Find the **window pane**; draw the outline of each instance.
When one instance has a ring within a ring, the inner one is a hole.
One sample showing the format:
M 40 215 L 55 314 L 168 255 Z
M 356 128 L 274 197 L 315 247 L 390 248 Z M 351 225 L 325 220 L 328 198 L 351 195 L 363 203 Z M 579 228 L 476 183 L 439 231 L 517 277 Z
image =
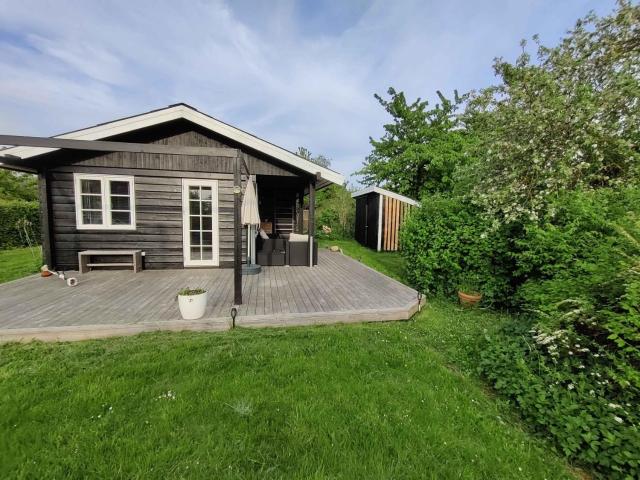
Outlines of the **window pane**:
M 190 235 L 190 239 L 191 245 L 200 245 L 200 233 L 198 232 L 191 232 Z
M 85 179 L 81 179 L 81 193 L 86 193 L 101 194 L 101 181 L 92 179 L 91 180 Z
M 205 260 L 211 260 L 212 258 L 212 247 L 203 247 L 202 250 L 202 259 Z
M 195 186 L 190 186 L 189 189 L 189 198 L 193 200 L 196 200 L 200 198 L 199 191 L 199 187 Z
M 211 187 L 202 187 L 201 190 L 201 199 L 206 200 L 211 200 L 212 196 L 212 192 Z
M 82 223 L 86 225 L 102 225 L 102 211 L 83 211 L 82 216 Z
M 200 217 L 196 216 L 191 216 L 190 219 L 190 229 L 193 230 L 200 230 Z
M 130 210 L 130 197 L 111 196 L 111 208 L 114 210 Z
M 92 209 L 101 210 L 102 207 L 101 196 L 91 195 L 82 195 L 82 209 Z
M 130 217 L 130 212 L 112 212 L 112 218 L 111 216 L 112 224 L 115 225 L 129 225 L 131 224 Z
M 128 181 L 110 181 L 111 194 L 122 195 L 129 195 L 129 191 L 130 185 Z
M 212 217 L 208 216 L 210 217 L 202 217 L 202 230 L 209 231 L 213 230 L 212 229 Z
M 202 214 L 205 215 L 211 215 L 212 213 L 212 205 L 210 201 L 202 201 Z
M 191 260 L 200 260 L 201 258 L 201 256 L 200 247 L 191 247 L 190 252 L 190 256 Z
M 190 214 L 195 215 L 199 215 L 200 213 L 200 202 L 198 201 L 190 201 Z
M 212 233 L 210 232 L 203 232 L 202 235 L 202 245 L 212 245 Z

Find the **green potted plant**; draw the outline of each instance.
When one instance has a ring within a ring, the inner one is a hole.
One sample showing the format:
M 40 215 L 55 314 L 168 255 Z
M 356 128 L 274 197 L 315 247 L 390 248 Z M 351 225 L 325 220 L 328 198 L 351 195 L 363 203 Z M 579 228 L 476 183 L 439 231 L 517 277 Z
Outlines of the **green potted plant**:
M 480 302 L 482 295 L 479 278 L 477 274 L 467 273 L 461 277 L 458 289 L 458 297 L 461 305 L 466 306 L 473 306 Z
M 207 294 L 206 290 L 200 288 L 192 289 L 188 287 L 181 289 L 178 293 L 178 303 L 180 312 L 184 320 L 192 320 L 201 318 L 205 313 L 207 301 Z

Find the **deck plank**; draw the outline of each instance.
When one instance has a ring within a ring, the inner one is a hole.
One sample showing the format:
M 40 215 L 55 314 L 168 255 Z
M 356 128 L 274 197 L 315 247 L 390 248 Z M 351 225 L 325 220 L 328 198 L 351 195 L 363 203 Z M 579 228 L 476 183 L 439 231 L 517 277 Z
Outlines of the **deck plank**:
M 67 272 L 79 279 L 79 286 L 69 288 L 61 279 L 33 276 L 0 285 L 0 341 L 40 338 L 44 340 L 97 338 L 163 329 L 180 330 L 182 324 L 186 330 L 217 330 L 229 328 L 230 312 L 233 301 L 232 269 L 185 269 L 181 270 L 146 270 L 136 274 L 130 271 L 96 270 L 83 274 Z M 406 319 L 418 308 L 417 292 L 341 254 L 320 250 L 318 265 L 313 267 L 263 267 L 262 274 L 243 277 L 243 303 L 238 311 L 237 325 L 250 327 L 267 326 L 306 325 L 341 322 Z M 193 288 L 201 287 L 208 291 L 208 306 L 202 321 L 184 322 L 180 317 L 176 297 L 178 290 L 187 286 Z

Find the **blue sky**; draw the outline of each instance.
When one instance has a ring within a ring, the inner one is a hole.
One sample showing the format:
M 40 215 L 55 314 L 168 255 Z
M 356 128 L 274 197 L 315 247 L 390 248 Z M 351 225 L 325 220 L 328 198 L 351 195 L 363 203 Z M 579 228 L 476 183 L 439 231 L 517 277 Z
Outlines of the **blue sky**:
M 519 40 L 539 33 L 544 44 L 554 45 L 576 20 L 592 9 L 603 15 L 614 9 L 614 0 L 604 0 L 364 1 L 360 0 L 276 1 L 241 0 L 231 1 L 57 1 L 0 0 L 0 132 L 6 134 L 53 135 L 180 102 L 187 102 L 202 111 L 291 150 L 303 146 L 332 158 L 332 167 L 348 176 L 360 167 L 369 150 L 368 136 L 379 137 L 387 117 L 372 95 L 391 86 L 405 91 L 410 100 L 418 96 L 431 100 L 438 89 L 449 95 L 455 88 L 462 92 L 494 83 L 492 58 L 514 59 L 520 51 Z

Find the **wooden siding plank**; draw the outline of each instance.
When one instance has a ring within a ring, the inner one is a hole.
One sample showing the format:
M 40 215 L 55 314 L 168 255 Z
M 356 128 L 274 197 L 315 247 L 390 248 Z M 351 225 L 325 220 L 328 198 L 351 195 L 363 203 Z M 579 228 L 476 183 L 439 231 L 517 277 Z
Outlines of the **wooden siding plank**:
M 388 242 L 388 246 L 387 250 L 389 251 L 392 250 L 393 240 L 393 228 L 394 222 L 393 213 L 394 215 L 393 209 L 394 205 L 393 200 L 395 199 L 391 198 L 388 198 L 389 206 L 389 220 L 388 224 L 389 232 Z
M 397 250 L 397 239 L 398 229 L 399 207 L 399 202 L 397 199 L 393 199 L 393 211 L 394 209 L 393 216 L 393 238 L 392 249 L 393 251 Z

